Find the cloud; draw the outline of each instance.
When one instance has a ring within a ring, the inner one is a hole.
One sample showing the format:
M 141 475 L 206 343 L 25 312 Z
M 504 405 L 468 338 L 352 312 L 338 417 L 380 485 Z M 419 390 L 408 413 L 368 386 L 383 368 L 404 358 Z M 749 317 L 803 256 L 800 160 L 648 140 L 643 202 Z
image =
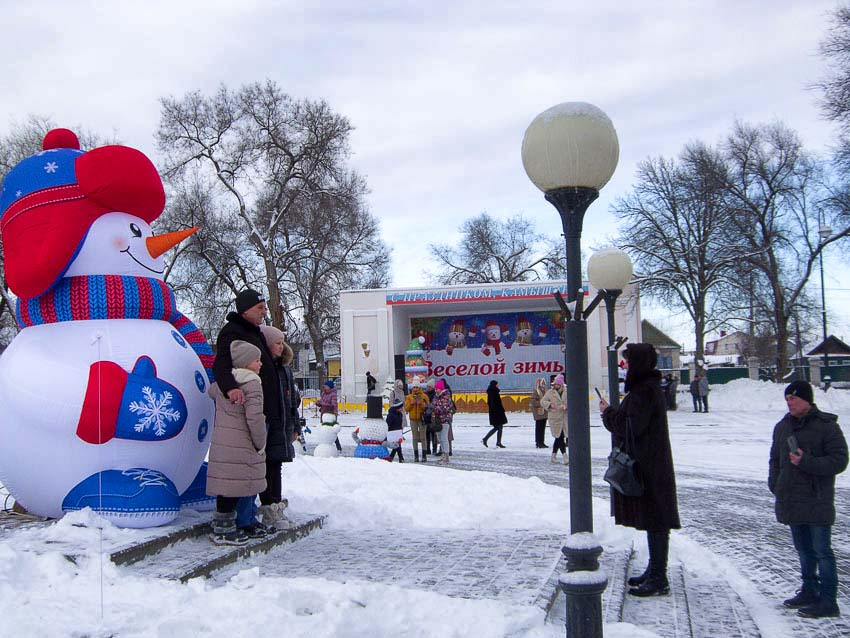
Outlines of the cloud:
M 352 165 L 369 179 L 370 205 L 396 255 L 393 271 L 396 285 L 420 284 L 427 241 L 454 231 L 464 218 L 486 211 L 501 218 L 522 212 L 547 233 L 560 234 L 558 216 L 524 174 L 519 149 L 526 125 L 541 111 L 562 101 L 590 101 L 606 111 L 617 128 L 622 152 L 617 172 L 587 215 L 584 247 L 603 242 L 617 230 L 608 208 L 615 197 L 628 193 L 638 161 L 650 155 L 675 155 L 691 140 L 717 141 L 737 118 L 757 122 L 781 119 L 798 130 L 811 149 L 825 149 L 833 128 L 820 119 L 812 93 L 804 88 L 822 73 L 816 48 L 835 6 L 834 0 L 719 2 L 530 2 L 456 0 L 450 3 L 317 1 L 311 2 L 217 1 L 74 3 L 47 1 L 6 10 L 7 27 L 0 50 L 7 63 L 0 87 L 5 98 L 0 109 L 0 125 L 33 113 L 50 115 L 57 121 L 112 134 L 154 156 L 160 97 L 272 79 L 294 96 L 325 100 L 354 124 Z M 411 242 L 424 248 L 416 260 L 406 259 Z

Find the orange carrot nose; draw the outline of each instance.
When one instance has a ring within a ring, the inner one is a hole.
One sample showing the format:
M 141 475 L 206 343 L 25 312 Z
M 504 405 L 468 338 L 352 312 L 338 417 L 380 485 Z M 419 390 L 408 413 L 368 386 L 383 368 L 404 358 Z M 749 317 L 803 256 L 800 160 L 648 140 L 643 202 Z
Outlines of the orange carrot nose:
M 194 227 L 189 229 L 177 231 L 160 235 L 154 235 L 146 239 L 146 245 L 151 257 L 156 258 L 160 256 L 200 229 L 200 227 Z

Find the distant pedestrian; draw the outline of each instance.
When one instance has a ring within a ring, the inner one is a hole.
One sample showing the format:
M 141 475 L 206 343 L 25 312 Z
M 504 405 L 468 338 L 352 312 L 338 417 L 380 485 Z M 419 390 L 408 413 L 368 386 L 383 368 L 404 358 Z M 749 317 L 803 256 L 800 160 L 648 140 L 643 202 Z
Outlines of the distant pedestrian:
M 327 380 L 323 385 L 318 402 L 318 406 L 320 415 L 328 413 L 332 414 L 336 416 L 339 412 L 338 405 L 338 397 L 335 385 L 332 380 Z M 335 440 L 335 446 L 339 452 L 342 450 L 338 437 Z
M 415 383 L 411 391 L 407 396 L 405 400 L 405 409 L 409 416 L 410 422 L 412 443 L 414 451 L 414 462 L 420 462 L 420 446 L 421 448 L 421 462 L 427 462 L 428 446 L 426 432 L 427 426 L 423 422 L 423 416 L 430 402 L 420 383 Z
M 450 457 L 448 453 L 449 445 L 448 437 L 449 427 L 451 425 L 455 411 L 455 406 L 445 382 L 441 379 L 435 383 L 435 397 L 433 401 L 433 408 L 432 419 L 435 425 L 440 428 L 438 434 L 441 446 L 445 452 L 439 462 L 444 465 L 450 463 Z
M 529 406 L 533 417 L 535 421 L 535 442 L 536 448 L 546 448 L 545 439 L 545 430 L 548 416 L 546 409 L 541 406 L 541 401 L 547 390 L 545 379 L 541 377 L 536 379 L 531 395 Z
M 400 379 L 396 379 L 394 383 L 393 390 L 391 391 L 388 403 L 391 406 L 396 403 L 400 403 L 402 407 L 401 407 L 400 411 L 403 421 L 403 429 L 408 429 L 409 427 L 407 415 L 404 408 L 404 405 L 406 397 L 404 390 L 404 382 Z
M 502 402 L 497 380 L 491 380 L 486 392 L 488 409 L 489 422 L 492 427 L 482 440 L 483 446 L 488 447 L 487 442 L 494 433 L 496 434 L 496 448 L 506 448 L 502 443 L 502 434 L 503 426 L 508 422 Z
M 673 462 L 666 413 L 666 402 L 660 387 L 661 374 L 656 368 L 658 355 L 652 345 L 643 343 L 627 344 L 624 354 L 627 372 L 625 385 L 626 395 L 617 409 L 601 399 L 599 405 L 604 425 L 612 434 L 612 445 L 628 451 L 636 463 L 637 475 L 643 486 L 642 496 L 626 496 L 612 489 L 612 508 L 616 524 L 646 530 L 649 554 L 649 563 L 643 575 L 629 578 L 629 594 L 640 597 L 669 594 L 667 571 L 670 529 L 680 529 Z
M 667 375 L 668 382 L 666 389 L 667 409 L 671 411 L 677 410 L 677 397 L 678 379 L 671 374 Z
M 402 446 L 403 440 L 403 417 L 402 415 L 404 402 L 396 397 L 390 405 L 386 419 L 388 431 L 387 430 L 386 447 L 392 451 L 387 459 L 390 463 L 397 454 L 400 463 L 404 463 Z
M 707 375 L 708 374 L 700 375 L 698 389 L 700 402 L 702 407 L 702 412 L 709 412 L 708 401 L 708 397 L 710 390 Z
M 432 455 L 437 455 L 438 436 L 433 427 L 433 415 L 427 412 L 423 414 L 423 422 L 426 426 L 426 446 Z M 436 397 L 435 379 L 431 378 L 426 383 L 425 393 L 428 398 L 429 403 L 433 404 Z
M 778 522 L 789 525 L 794 546 L 799 556 L 802 586 L 795 596 L 782 602 L 787 607 L 799 609 L 798 615 L 809 618 L 836 617 L 840 615 L 837 599 L 837 566 L 831 543 L 831 532 L 835 519 L 834 496 L 835 476 L 844 471 L 848 463 L 848 448 L 835 414 L 820 412 L 814 402 L 812 386 L 805 381 L 797 380 L 788 385 L 784 391 L 788 412 L 774 428 L 770 456 L 768 487 L 775 496 L 775 513 Z
M 693 380 L 689 383 L 689 390 L 692 397 L 693 405 L 693 412 L 701 412 L 702 403 L 700 397 L 699 389 L 700 377 L 699 373 L 695 373 Z
M 555 378 L 550 389 L 546 392 L 541 403 L 547 411 L 551 433 L 554 437 L 551 462 L 558 463 L 557 453 L 561 453 L 565 465 L 569 463 L 567 452 L 567 419 L 566 414 L 567 402 L 563 374 L 558 374 Z
M 371 395 L 374 391 L 376 387 L 376 380 L 374 376 L 372 376 L 370 371 L 366 371 L 367 395 Z
M 453 391 L 446 378 L 442 378 L 442 381 L 450 399 L 452 408 L 452 414 L 456 413 L 456 406 L 453 397 Z M 453 425 L 451 422 L 449 423 L 447 440 L 448 442 L 448 453 L 450 457 L 453 453 L 452 450 L 454 437 L 453 432 Z

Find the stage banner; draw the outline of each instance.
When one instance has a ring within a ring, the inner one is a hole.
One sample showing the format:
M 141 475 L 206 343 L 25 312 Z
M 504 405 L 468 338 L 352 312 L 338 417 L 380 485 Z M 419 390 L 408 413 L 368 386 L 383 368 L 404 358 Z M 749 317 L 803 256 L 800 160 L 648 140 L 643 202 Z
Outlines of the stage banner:
M 421 338 L 424 364 L 427 368 L 426 376 L 446 379 L 454 392 L 483 392 L 491 380 L 496 378 L 502 391 L 529 392 L 538 376 L 549 381 L 549 377 L 564 371 L 564 315 L 559 311 L 543 312 L 491 313 L 438 317 L 415 317 L 411 319 L 411 339 Z

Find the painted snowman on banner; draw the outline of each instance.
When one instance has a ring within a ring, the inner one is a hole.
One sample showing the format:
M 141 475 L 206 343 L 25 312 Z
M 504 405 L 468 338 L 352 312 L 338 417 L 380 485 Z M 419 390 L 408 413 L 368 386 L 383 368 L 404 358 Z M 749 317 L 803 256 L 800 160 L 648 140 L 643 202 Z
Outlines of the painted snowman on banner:
M 188 494 L 203 497 L 205 478 L 201 467 L 208 449 L 215 409 L 207 393 L 211 378 L 212 351 L 201 332 L 176 309 L 173 294 L 163 280 L 163 254 L 197 229 L 154 236 L 150 224 L 161 214 L 166 198 L 156 167 L 141 152 L 124 146 L 105 146 L 82 153 L 76 134 L 57 128 L 44 136 L 43 151 L 20 162 L 6 177 L 0 197 L 0 218 L 7 285 L 18 298 L 17 321 L 22 329 L 0 359 L 0 480 L 28 512 L 54 517 L 89 506 L 120 527 L 149 527 L 173 521 Z

